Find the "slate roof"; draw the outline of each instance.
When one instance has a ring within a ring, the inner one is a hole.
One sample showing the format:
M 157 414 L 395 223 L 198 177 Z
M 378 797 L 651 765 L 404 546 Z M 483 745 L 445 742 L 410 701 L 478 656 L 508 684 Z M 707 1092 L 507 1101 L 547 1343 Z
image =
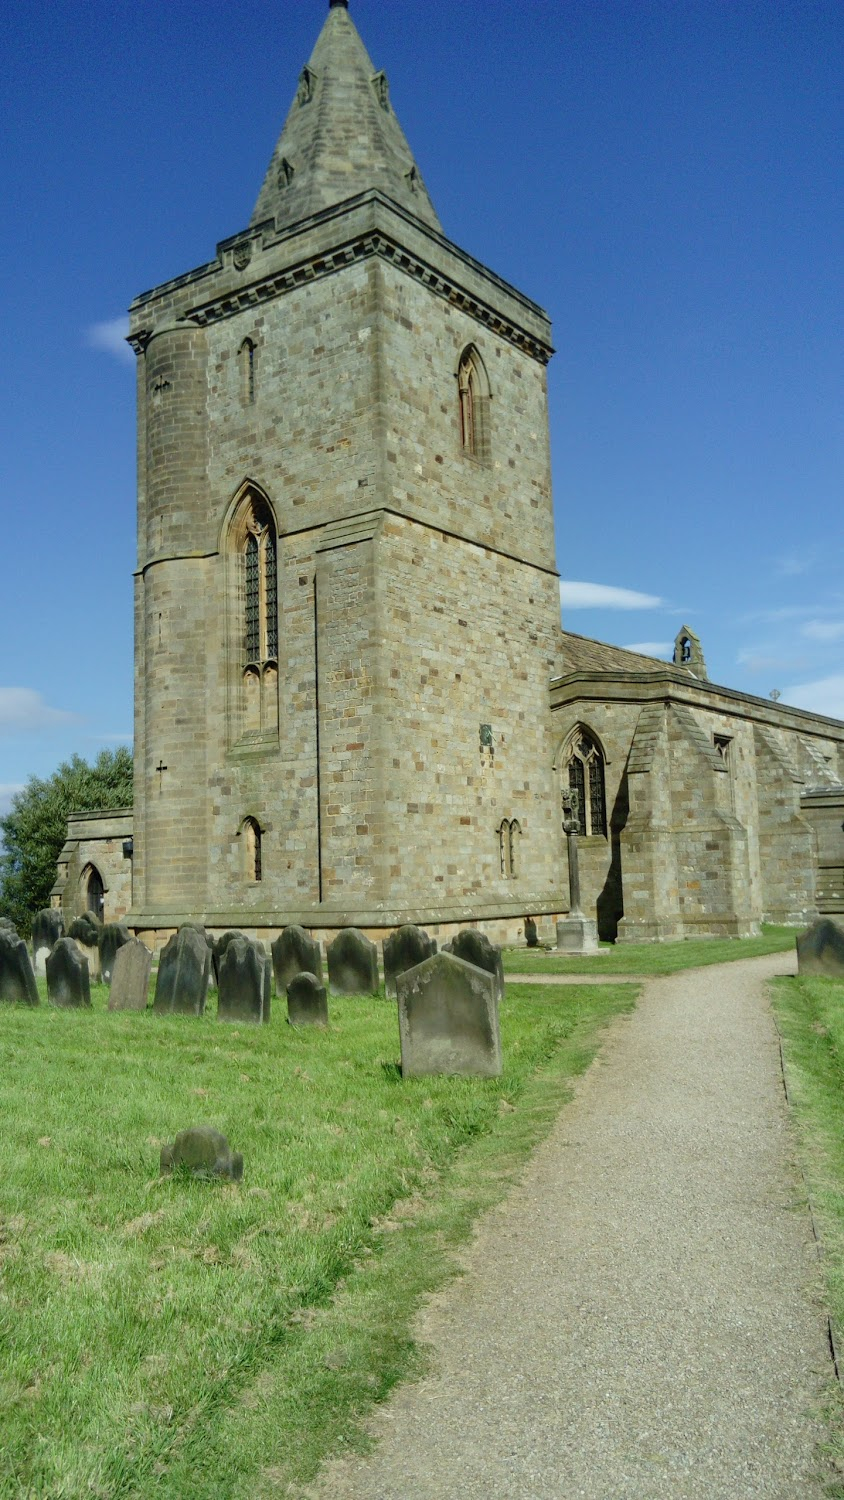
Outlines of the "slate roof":
M 686 679 L 691 675 L 684 667 L 676 667 L 668 660 L 645 655 L 563 630 L 558 674 L 562 676 L 576 671 L 589 672 L 620 671 L 641 672 L 667 669 Z
M 343 0 L 334 0 L 309 62 L 301 74 L 299 87 L 277 144 L 250 223 L 273 219 L 280 230 L 370 189 L 379 190 L 439 233 L 441 226 L 389 98 L 389 84 L 384 74 L 376 71 Z

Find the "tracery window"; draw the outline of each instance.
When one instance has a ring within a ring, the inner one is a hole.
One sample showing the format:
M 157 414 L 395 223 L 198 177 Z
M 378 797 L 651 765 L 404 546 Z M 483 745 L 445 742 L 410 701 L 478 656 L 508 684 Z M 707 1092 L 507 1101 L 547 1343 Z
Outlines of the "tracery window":
M 489 460 L 489 387 L 484 366 L 476 349 L 471 346 L 463 352 L 458 369 L 458 385 L 461 443 L 464 454 L 483 462 Z
M 269 503 L 257 489 L 248 486 L 230 526 L 230 551 L 233 570 L 231 599 L 232 617 L 230 638 L 238 685 L 233 696 L 237 706 L 237 722 L 233 727 L 235 739 L 264 739 L 278 732 L 278 659 L 279 649 L 277 528 Z
M 576 825 L 577 832 L 584 836 L 607 835 L 604 760 L 601 751 L 594 739 L 586 730 L 579 728 L 574 735 L 569 748 L 565 772 L 570 798 L 572 820 Z

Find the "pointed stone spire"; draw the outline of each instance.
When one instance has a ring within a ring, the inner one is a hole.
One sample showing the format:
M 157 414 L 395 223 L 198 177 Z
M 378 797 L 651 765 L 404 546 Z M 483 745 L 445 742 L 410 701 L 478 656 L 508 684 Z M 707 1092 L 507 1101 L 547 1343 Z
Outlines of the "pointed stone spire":
M 251 220 L 254 224 L 273 217 L 279 229 L 370 189 L 378 189 L 435 230 L 442 229 L 391 103 L 386 75 L 375 70 L 348 10 L 348 0 L 330 0 L 329 13 L 310 60 L 300 76 L 298 91 L 274 153 Z

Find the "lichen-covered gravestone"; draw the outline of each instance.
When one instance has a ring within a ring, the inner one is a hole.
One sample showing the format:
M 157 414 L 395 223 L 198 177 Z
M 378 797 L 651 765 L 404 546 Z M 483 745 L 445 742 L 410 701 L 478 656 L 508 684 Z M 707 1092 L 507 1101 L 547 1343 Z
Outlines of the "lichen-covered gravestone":
M 320 979 L 310 972 L 303 971 L 293 976 L 287 988 L 288 1020 L 290 1025 L 296 1027 L 315 1026 L 323 1028 L 328 1027 L 328 1007 L 326 990 Z
M 111 985 L 114 964 L 116 956 L 120 948 L 132 940 L 132 934 L 124 924 L 106 924 L 101 927 L 98 936 L 98 949 L 100 960 L 100 971 L 103 982 Z
M 448 951 L 465 962 L 493 974 L 496 982 L 496 995 L 499 1000 L 503 999 L 505 986 L 501 949 L 491 943 L 486 934 L 476 929 L 462 929 L 447 947 Z
M 57 1006 L 70 1008 L 91 1007 L 89 969 L 88 962 L 74 940 L 68 937 L 58 939 L 46 960 L 46 975 L 49 1002 Z
M 286 993 L 289 985 L 295 976 L 301 973 L 309 973 L 321 982 L 323 975 L 322 955 L 319 943 L 300 926 L 291 924 L 286 927 L 272 945 L 271 949 L 277 994 L 282 995 Z
M 269 1020 L 271 979 L 271 964 L 262 944 L 240 935 L 228 944 L 219 965 L 218 978 L 218 1019 L 225 1021 L 261 1023 Z
M 817 921 L 806 931 L 798 936 L 796 940 L 799 973 L 844 979 L 844 927 L 829 918 Z
M 376 945 L 357 928 L 347 928 L 340 932 L 328 947 L 326 956 L 330 991 L 332 995 L 372 995 L 378 992 L 379 981 Z
M 0 1002 L 20 1002 L 35 1006 L 39 1004 L 39 998 L 29 953 L 25 941 L 5 928 L 0 931 Z
M 119 948 L 115 956 L 108 1007 L 109 1011 L 143 1011 L 147 1008 L 149 983 L 152 963 L 152 952 L 139 940 L 134 938 Z
M 243 1158 L 241 1154 L 232 1152 L 226 1137 L 209 1125 L 190 1128 L 178 1133 L 173 1143 L 163 1145 L 160 1156 L 160 1173 L 164 1175 L 180 1170 L 198 1178 L 227 1177 L 235 1181 L 241 1181 L 243 1173 Z
M 91 980 L 97 980 L 100 976 L 99 947 L 99 935 L 101 924 L 95 914 L 89 911 L 73 920 L 68 930 L 68 936 L 78 943 L 83 954 L 89 961 L 89 975 Z
M 212 981 L 215 987 L 218 985 L 220 965 L 227 949 L 231 942 L 245 935 L 238 930 L 228 930 L 217 938 L 208 940 L 212 953 Z
M 424 961 L 421 965 L 398 976 L 397 991 L 403 1077 L 438 1075 L 500 1076 L 502 1060 L 495 975 L 479 969 L 448 953 L 441 952 Z
M 62 912 L 54 907 L 37 911 L 32 923 L 32 942 L 33 964 L 36 975 L 44 975 L 46 971 L 46 959 L 56 943 L 64 934 L 64 924 Z
M 396 996 L 396 979 L 399 974 L 423 962 L 437 952 L 437 942 L 423 930 L 411 924 L 406 924 L 392 933 L 383 943 L 385 989 L 387 996 Z
M 204 1013 L 211 966 L 211 950 L 201 935 L 194 930 L 185 928 L 171 937 L 160 956 L 153 1008 L 157 1014 L 181 1014 L 199 1017 Z

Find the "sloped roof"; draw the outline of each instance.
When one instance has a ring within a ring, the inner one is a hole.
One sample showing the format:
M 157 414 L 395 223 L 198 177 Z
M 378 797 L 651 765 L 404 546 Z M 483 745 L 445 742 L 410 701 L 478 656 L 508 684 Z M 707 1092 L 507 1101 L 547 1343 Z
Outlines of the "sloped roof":
M 274 218 L 277 228 L 284 228 L 366 191 L 377 189 L 440 233 L 441 226 L 389 98 L 389 86 L 385 74 L 376 72 L 344 1 L 334 0 L 309 62 L 301 74 L 298 91 L 277 144 L 250 223 L 254 224 Z
M 560 676 L 576 671 L 591 672 L 618 671 L 645 671 L 668 670 L 676 673 L 685 680 L 692 675 L 686 668 L 674 666 L 672 662 L 632 651 L 563 630 L 560 660 Z

